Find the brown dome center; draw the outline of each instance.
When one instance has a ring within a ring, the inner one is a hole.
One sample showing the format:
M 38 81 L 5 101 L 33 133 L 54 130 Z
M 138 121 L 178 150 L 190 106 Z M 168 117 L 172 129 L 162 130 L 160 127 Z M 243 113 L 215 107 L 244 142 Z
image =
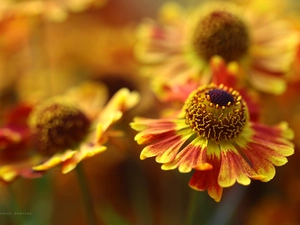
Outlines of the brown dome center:
M 247 29 L 244 23 L 241 19 L 234 15 L 228 12 L 220 10 L 221 11 L 214 11 L 203 18 L 199 21 L 196 29 L 193 36 L 193 45 L 195 50 L 198 55 L 208 60 L 214 55 L 218 55 L 224 58 L 226 62 L 235 61 L 239 60 L 247 51 L 249 47 L 249 34 Z
M 39 152 L 44 155 L 52 155 L 58 152 L 61 152 L 69 149 L 73 150 L 84 138 L 87 134 L 90 122 L 87 118 L 81 111 L 74 107 L 67 104 L 63 104 L 55 101 L 50 103 L 48 102 L 37 107 L 32 113 L 30 119 L 30 123 L 31 129 L 33 133 L 34 141 Z

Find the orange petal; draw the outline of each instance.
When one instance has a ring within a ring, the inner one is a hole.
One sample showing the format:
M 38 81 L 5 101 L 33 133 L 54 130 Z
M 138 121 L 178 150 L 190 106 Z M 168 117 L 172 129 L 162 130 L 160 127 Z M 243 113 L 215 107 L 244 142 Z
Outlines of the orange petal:
M 195 171 L 195 172 L 189 182 L 189 186 L 194 189 L 197 190 L 202 191 L 207 190 L 208 194 L 217 202 L 221 200 L 223 189 L 218 183 L 218 178 L 220 167 L 220 162 L 218 158 L 212 155 L 212 157 L 210 157 L 208 161 L 214 167 L 210 170 L 201 171 L 199 170 Z
M 202 141 L 200 142 L 201 139 L 195 139 L 193 142 L 188 145 L 177 154 L 175 158 L 172 162 L 162 165 L 162 169 L 164 170 L 168 170 L 173 169 L 178 167 L 178 168 L 181 173 L 185 173 L 189 172 L 193 169 L 210 169 L 211 165 L 210 164 L 206 162 L 206 145 L 208 144 Z
M 172 161 L 175 157 L 179 150 L 182 145 L 186 140 L 184 139 L 179 135 L 175 135 L 164 139 L 158 142 L 151 145 L 149 145 L 142 150 L 141 155 L 141 159 L 144 159 L 148 157 L 157 156 L 156 161 L 160 163 L 166 163 Z
M 275 169 L 272 163 L 265 157 L 264 152 L 263 154 L 264 149 L 260 149 L 256 148 L 256 145 L 252 143 L 249 143 L 248 145 L 249 147 L 248 148 L 243 150 L 243 151 L 251 163 L 251 165 L 254 170 L 258 175 L 261 175 L 265 178 L 260 179 L 261 181 L 266 182 L 271 180 L 275 175 Z
M 265 177 L 257 175 L 253 169 L 240 154 L 231 150 L 226 150 L 228 151 L 222 151 L 221 154 L 221 164 L 220 173 L 218 179 L 219 185 L 223 187 L 229 187 L 233 185 L 236 181 L 241 184 L 244 185 L 249 185 L 251 181 L 252 180 L 249 178 L 256 179 L 262 180 Z

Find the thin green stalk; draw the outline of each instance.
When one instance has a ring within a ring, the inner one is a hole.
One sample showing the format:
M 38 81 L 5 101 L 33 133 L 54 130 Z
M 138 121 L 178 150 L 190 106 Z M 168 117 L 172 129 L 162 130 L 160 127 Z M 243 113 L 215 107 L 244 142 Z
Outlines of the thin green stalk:
M 31 199 L 31 209 L 33 216 L 30 217 L 30 220 L 27 221 L 27 224 L 37 224 L 50 225 L 51 221 L 50 223 L 53 213 L 53 196 L 52 175 L 54 174 L 50 174 L 54 171 L 48 171 L 45 175 L 40 178 L 34 180 L 34 194 Z
M 238 185 L 234 185 L 228 192 L 227 195 L 225 195 L 223 200 L 218 204 L 218 207 L 214 212 L 207 224 L 208 225 L 223 225 L 230 224 L 230 220 L 238 208 L 238 206 L 242 200 L 246 192 L 247 188 L 247 187 L 242 186 Z
M 14 191 L 11 186 L 12 185 L 8 185 L 8 191 L 10 196 L 9 201 L 9 210 L 7 210 L 13 214 L 17 212 L 20 212 L 20 208 L 17 202 L 17 200 Z M 19 225 L 23 224 L 23 221 L 21 217 L 19 216 L 11 215 L 11 217 L 10 217 L 13 224 L 18 225 Z
M 129 182 L 128 182 L 130 193 L 131 199 L 131 203 L 134 211 L 136 215 L 137 224 L 149 225 L 153 224 L 153 213 L 150 206 L 149 190 L 148 185 L 145 179 L 145 176 L 143 168 L 141 167 L 139 162 L 138 162 L 133 159 L 129 159 L 127 163 L 127 170 Z
M 76 168 L 75 170 L 76 170 L 77 175 L 83 198 L 84 203 L 85 205 L 85 209 L 88 222 L 88 225 L 98 225 L 97 220 L 93 205 L 93 202 L 90 193 L 88 189 L 86 177 L 85 177 L 83 169 L 81 164 L 79 163 Z
M 198 191 L 192 190 L 189 201 L 187 211 L 186 220 L 185 224 L 188 225 L 193 225 L 193 223 L 196 211 L 197 211 L 197 207 L 199 200 L 199 195 Z

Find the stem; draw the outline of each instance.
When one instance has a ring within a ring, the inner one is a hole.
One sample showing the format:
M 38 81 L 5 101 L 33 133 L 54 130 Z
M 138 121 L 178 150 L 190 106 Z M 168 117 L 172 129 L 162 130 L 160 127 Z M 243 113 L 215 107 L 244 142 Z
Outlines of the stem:
M 79 183 L 85 206 L 85 209 L 89 225 L 97 225 L 97 219 L 94 211 L 93 202 L 90 194 L 88 188 L 85 175 L 84 174 L 83 167 L 82 169 L 81 163 L 79 163 L 76 168 L 77 175 Z
M 49 171 L 49 172 L 40 178 L 34 180 L 34 195 L 31 199 L 31 209 L 33 216 L 30 217 L 30 220 L 26 221 L 27 223 L 25 224 L 37 224 L 50 225 L 51 217 L 53 213 L 53 196 L 52 175 L 52 171 Z
M 10 204 L 9 205 L 10 209 L 8 211 L 12 212 L 10 213 L 20 212 L 20 207 L 18 205 L 16 197 L 14 191 L 11 186 L 12 185 L 8 185 L 8 191 L 10 196 L 9 200 Z M 18 216 L 11 215 L 13 216 L 9 217 L 11 218 L 12 223 L 17 225 L 18 223 L 19 225 L 23 224 L 23 220 Z
M 138 162 L 130 158 L 128 161 L 127 166 L 127 171 L 129 181 L 128 182 L 130 192 L 131 202 L 136 218 L 137 224 L 149 225 L 153 224 L 153 218 L 152 211 L 150 205 L 149 191 L 149 187 L 145 179 L 146 174 L 143 173 L 145 172 Z
M 230 190 L 219 205 L 219 207 L 214 212 L 214 214 L 208 222 L 207 225 L 225 225 L 230 223 L 230 220 L 235 211 L 238 209 L 238 206 L 244 196 L 246 192 L 247 188 L 239 185 L 232 186 Z
M 199 195 L 198 191 L 194 190 L 192 190 L 187 210 L 186 223 L 184 224 L 188 225 L 192 225 L 194 220 L 195 213 L 197 208 L 198 199 L 198 195 Z

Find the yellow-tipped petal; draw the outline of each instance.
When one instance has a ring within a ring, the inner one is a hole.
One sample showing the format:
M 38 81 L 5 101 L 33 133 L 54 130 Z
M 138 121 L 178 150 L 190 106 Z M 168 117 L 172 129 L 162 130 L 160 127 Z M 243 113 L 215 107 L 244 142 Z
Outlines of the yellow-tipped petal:
M 209 170 L 213 169 L 213 166 L 211 164 L 207 163 L 202 163 L 204 164 L 200 164 L 193 168 L 196 170 Z
M 16 172 L 12 170 L 8 170 L 8 171 L 3 173 L 1 176 L 1 177 L 4 181 L 9 182 L 13 180 L 17 175 L 17 174 Z
M 69 162 L 71 163 L 65 163 L 67 164 L 63 163 L 62 168 L 62 174 L 66 174 L 73 170 L 75 167 L 76 169 L 77 163 L 73 163 Z

